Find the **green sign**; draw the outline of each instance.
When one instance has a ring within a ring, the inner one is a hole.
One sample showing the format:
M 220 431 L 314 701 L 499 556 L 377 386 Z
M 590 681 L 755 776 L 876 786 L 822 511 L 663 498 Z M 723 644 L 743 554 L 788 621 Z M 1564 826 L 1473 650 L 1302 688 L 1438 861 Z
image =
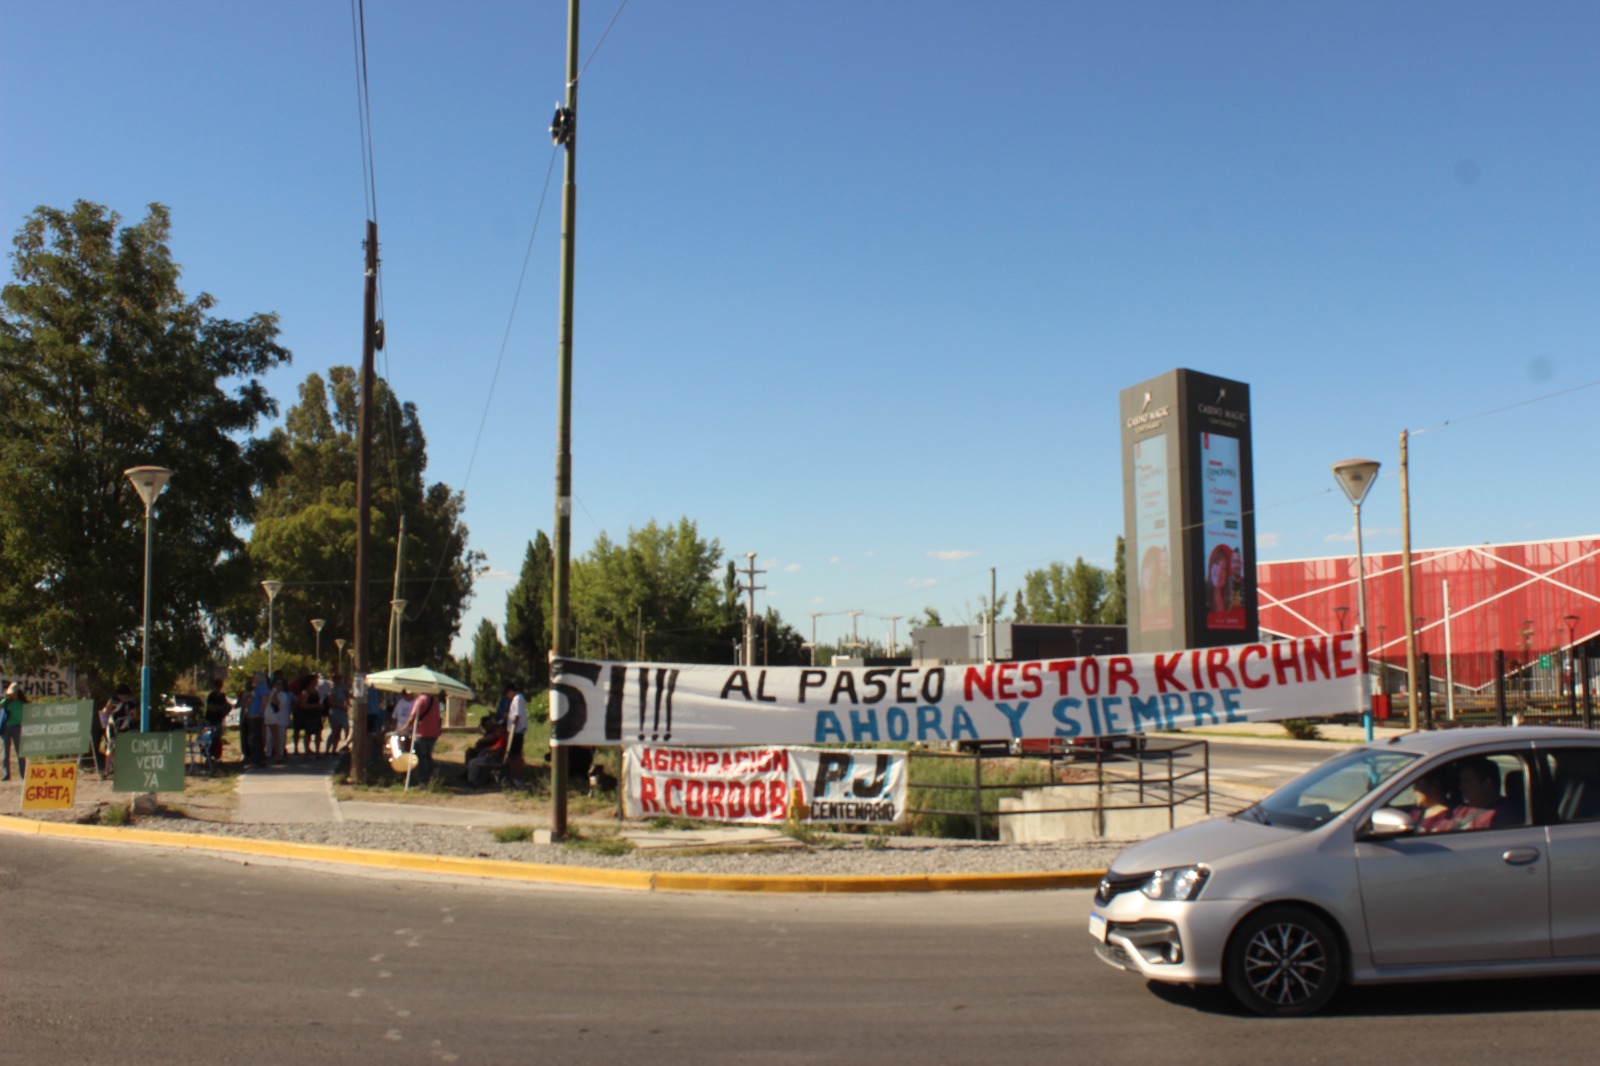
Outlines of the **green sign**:
M 142 733 L 120 733 L 116 738 L 113 792 L 183 792 L 184 783 L 186 734 L 181 731 Z
M 1542 669 L 1550 669 L 1552 665 L 1552 657 L 1548 654 L 1542 654 L 1539 659 L 1539 667 Z
M 93 704 L 89 699 L 69 702 L 29 703 L 22 707 L 20 738 L 20 754 L 26 758 L 82 755 L 93 748 Z

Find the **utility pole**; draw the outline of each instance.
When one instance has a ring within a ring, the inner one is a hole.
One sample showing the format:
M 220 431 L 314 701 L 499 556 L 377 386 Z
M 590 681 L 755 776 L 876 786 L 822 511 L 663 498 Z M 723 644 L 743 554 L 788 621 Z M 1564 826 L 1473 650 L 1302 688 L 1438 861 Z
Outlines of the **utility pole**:
M 403 612 L 406 602 L 401 596 L 405 534 L 405 517 L 403 513 L 400 517 L 398 538 L 396 544 L 396 560 L 392 587 L 390 624 L 389 628 L 387 664 L 389 669 L 394 669 L 404 666 L 401 654 L 400 629 L 403 619 Z
M 816 662 L 816 620 L 823 612 L 812 611 L 807 613 L 811 620 L 811 641 L 809 647 L 810 656 L 809 665 L 815 668 Z
M 1419 709 L 1417 695 L 1417 652 L 1415 616 L 1413 612 L 1413 574 L 1411 544 L 1409 489 L 1408 430 L 1402 430 L 1399 438 L 1400 482 L 1402 532 L 1402 557 L 1403 601 L 1407 634 L 1406 650 L 1407 670 L 1407 693 L 1410 729 L 1413 733 L 1419 729 Z
M 370 517 L 372 493 L 371 477 L 372 457 L 372 417 L 375 353 L 382 345 L 381 325 L 376 319 L 378 237 L 376 220 L 368 220 L 366 230 L 362 366 L 358 423 L 357 532 L 354 610 L 354 673 L 352 691 L 361 701 L 351 708 L 352 780 L 359 785 L 367 781 L 368 737 L 366 726 L 366 676 L 369 670 L 370 628 L 369 588 L 371 543 Z
M 897 650 L 897 622 L 904 616 L 887 616 L 890 626 L 890 639 L 888 653 L 890 658 L 894 658 Z
M 852 652 L 856 653 L 860 651 L 862 647 L 859 641 L 857 630 L 857 618 L 865 612 L 858 609 L 845 612 L 851 617 L 851 638 L 850 647 Z
M 748 584 L 740 590 L 748 594 L 749 600 L 744 629 L 745 635 L 743 660 L 746 667 L 756 666 L 755 639 L 755 626 L 756 608 L 755 593 L 766 588 L 755 584 L 756 575 L 766 573 L 756 568 L 754 562 L 757 552 L 746 552 L 747 566 L 743 571 L 748 580 Z
M 558 404 L 555 513 L 553 547 L 554 564 L 553 589 L 552 659 L 561 659 L 569 656 L 569 595 L 572 488 L 571 412 L 576 200 L 576 117 L 577 103 L 579 0 L 569 0 L 565 96 L 553 119 L 550 130 L 553 143 L 565 148 L 562 214 L 558 343 Z M 553 743 L 551 754 L 552 812 L 551 838 L 562 842 L 567 834 L 567 752 L 565 746 Z
M 996 658 L 996 630 L 997 616 L 996 593 L 996 568 L 990 567 L 991 583 L 989 603 L 989 613 L 987 631 L 987 647 L 986 662 L 992 664 Z

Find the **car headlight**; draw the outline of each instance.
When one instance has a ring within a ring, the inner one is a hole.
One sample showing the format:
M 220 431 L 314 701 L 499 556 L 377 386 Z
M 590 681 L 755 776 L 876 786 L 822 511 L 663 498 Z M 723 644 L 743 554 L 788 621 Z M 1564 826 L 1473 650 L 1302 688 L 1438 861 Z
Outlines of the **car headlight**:
M 1198 897 L 1210 874 L 1210 870 L 1205 865 L 1196 865 L 1154 871 L 1141 887 L 1142 894 L 1153 900 L 1164 901 L 1190 901 Z

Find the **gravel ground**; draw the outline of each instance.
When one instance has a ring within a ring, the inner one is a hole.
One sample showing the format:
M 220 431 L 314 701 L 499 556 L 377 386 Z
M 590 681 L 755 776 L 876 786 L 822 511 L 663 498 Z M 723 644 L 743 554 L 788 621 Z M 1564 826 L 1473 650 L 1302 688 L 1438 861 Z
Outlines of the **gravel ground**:
M 829 837 L 825 843 L 761 846 L 733 851 L 680 852 L 668 849 L 638 849 L 624 855 L 604 855 L 582 847 L 496 842 L 487 828 L 369 823 L 247 825 L 176 818 L 151 817 L 138 820 L 138 828 L 413 853 L 614 869 L 747 876 L 875 876 L 1054 872 L 1104 869 L 1127 842 L 1013 845 L 913 838 L 881 838 L 884 845 L 869 847 L 858 837 Z

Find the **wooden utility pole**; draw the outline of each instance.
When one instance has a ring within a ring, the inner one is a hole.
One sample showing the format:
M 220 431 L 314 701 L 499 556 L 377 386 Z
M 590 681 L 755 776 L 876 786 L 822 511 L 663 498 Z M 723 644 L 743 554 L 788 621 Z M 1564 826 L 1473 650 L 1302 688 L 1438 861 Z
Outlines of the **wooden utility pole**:
M 552 141 L 565 149 L 562 215 L 558 357 L 558 407 L 553 590 L 552 659 L 565 659 L 572 653 L 569 632 L 569 589 L 571 541 L 572 471 L 571 429 L 574 260 L 576 201 L 576 120 L 577 100 L 579 0 L 569 0 L 565 98 L 551 125 Z M 552 814 L 551 835 L 556 842 L 564 839 L 568 831 L 567 754 L 565 746 L 554 744 L 551 753 Z
M 352 781 L 364 785 L 367 779 L 368 741 L 365 694 L 370 650 L 369 582 L 371 563 L 370 531 L 372 444 L 372 409 L 374 390 L 375 350 L 381 346 L 376 311 L 378 248 L 377 223 L 369 219 L 366 233 L 362 364 L 358 423 L 357 534 L 354 606 L 354 674 L 351 691 L 361 697 L 359 706 L 354 698 L 350 707 L 351 729 Z
M 754 562 L 757 552 L 746 552 L 747 566 L 743 572 L 748 576 L 748 585 L 742 590 L 748 593 L 749 600 L 744 628 L 745 633 L 743 662 L 745 666 L 752 667 L 757 664 L 755 646 L 756 620 L 756 591 L 765 590 L 763 586 L 756 586 L 756 576 L 766 572 L 756 568 Z

